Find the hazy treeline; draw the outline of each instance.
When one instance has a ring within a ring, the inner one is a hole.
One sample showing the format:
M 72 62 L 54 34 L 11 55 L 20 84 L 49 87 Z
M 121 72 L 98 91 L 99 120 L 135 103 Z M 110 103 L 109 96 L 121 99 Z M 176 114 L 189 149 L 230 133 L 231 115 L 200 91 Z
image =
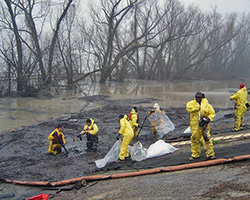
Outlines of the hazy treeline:
M 185 8 L 178 0 L 167 0 L 163 1 L 149 0 L 106 0 L 94 1 L 92 6 L 87 4 L 83 5 L 83 1 L 75 0 L 5 0 L 0 2 L 0 39 L 1 93 L 9 93 L 14 90 L 25 93 L 36 92 L 48 85 L 62 83 L 71 87 L 88 76 L 88 80 L 103 83 L 108 80 L 122 81 L 126 77 L 157 80 L 196 79 L 224 79 L 250 75 L 249 65 L 250 61 L 250 15 L 245 14 L 240 16 L 234 13 L 230 13 L 224 17 L 214 9 L 208 13 L 204 13 L 196 7 Z

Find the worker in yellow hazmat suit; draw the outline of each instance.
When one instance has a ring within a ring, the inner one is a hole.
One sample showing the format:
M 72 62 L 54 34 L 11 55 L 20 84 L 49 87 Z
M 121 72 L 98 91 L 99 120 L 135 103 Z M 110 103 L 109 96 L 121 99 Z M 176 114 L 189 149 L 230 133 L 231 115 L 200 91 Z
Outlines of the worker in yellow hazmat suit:
M 240 131 L 242 128 L 244 120 L 244 116 L 246 112 L 247 108 L 246 102 L 247 104 L 247 98 L 248 94 L 247 93 L 247 89 L 244 84 L 240 84 L 239 90 L 234 94 L 230 96 L 230 100 L 235 100 L 235 104 L 234 115 L 235 120 L 234 131 Z
M 209 103 L 204 97 L 204 94 L 198 91 L 195 95 L 195 99 L 190 101 L 186 104 L 186 109 L 190 114 L 190 118 L 191 140 L 191 156 L 188 160 L 193 160 L 199 158 L 201 153 L 200 143 L 200 139 L 203 137 L 202 141 L 204 141 L 203 144 L 204 144 L 205 154 L 208 159 L 215 159 L 213 145 L 210 135 L 210 122 L 213 121 L 214 115 L 215 117 L 215 112 L 213 108 Z
M 137 107 L 133 107 L 133 108 L 129 114 L 129 115 L 128 119 L 131 126 L 134 132 L 134 136 L 137 137 L 138 137 L 138 130 L 139 132 L 138 128 L 141 126 L 137 123 L 139 123 L 138 110 L 138 108 Z
M 129 144 L 133 138 L 134 137 L 134 133 L 132 128 L 130 124 L 127 119 L 127 118 L 126 114 L 125 116 L 121 114 L 120 116 L 119 114 L 120 127 L 119 134 L 121 134 L 122 136 L 122 141 L 120 149 L 119 158 L 116 162 L 116 163 L 120 163 L 124 162 L 125 158 L 128 158 L 129 156 Z M 119 139 L 119 135 L 118 135 L 117 139 Z
M 66 142 L 65 141 L 64 134 L 62 132 L 64 128 L 64 126 L 60 124 L 59 124 L 56 129 L 52 131 L 48 137 L 48 139 L 50 142 L 50 144 L 48 150 L 49 153 L 53 154 L 57 155 L 55 154 L 61 153 L 62 149 L 61 151 L 62 145 L 65 145 Z
M 82 135 L 86 134 L 87 140 L 86 147 L 87 145 L 87 152 L 97 152 L 98 140 L 98 136 L 97 134 L 99 129 L 98 128 L 98 127 L 92 118 L 90 118 L 86 120 L 86 124 L 83 129 L 83 131 L 81 131 L 80 135 Z
M 153 110 L 152 108 L 149 112 L 148 110 L 148 114 L 149 116 L 153 113 L 161 111 L 165 113 L 166 112 L 162 109 L 161 109 L 159 104 L 157 103 L 156 102 L 153 106 Z M 154 135 L 155 134 L 157 134 L 157 131 L 155 127 L 153 122 L 151 122 L 152 127 Z

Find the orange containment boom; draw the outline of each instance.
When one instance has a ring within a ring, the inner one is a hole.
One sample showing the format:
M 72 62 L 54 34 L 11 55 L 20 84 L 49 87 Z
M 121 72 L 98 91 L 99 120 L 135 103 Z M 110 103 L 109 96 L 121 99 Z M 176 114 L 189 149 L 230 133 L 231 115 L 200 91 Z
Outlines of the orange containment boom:
M 250 159 L 250 155 L 243 155 L 241 156 L 237 156 L 233 158 L 223 159 L 225 158 L 206 161 L 189 163 L 190 164 L 176 165 L 178 166 L 165 167 L 150 169 L 133 172 L 122 173 L 118 174 L 108 175 L 96 175 L 80 177 L 56 182 L 36 181 L 29 182 L 27 181 L 21 181 L 5 179 L 0 179 L 0 182 L 11 183 L 23 185 L 42 186 L 59 186 L 71 184 L 84 180 L 89 181 L 94 181 L 115 178 L 120 178 L 131 177 L 136 176 L 153 174 L 163 172 L 171 172 L 181 170 L 196 168 L 205 167 L 223 164 L 225 163 L 241 161 L 245 160 Z

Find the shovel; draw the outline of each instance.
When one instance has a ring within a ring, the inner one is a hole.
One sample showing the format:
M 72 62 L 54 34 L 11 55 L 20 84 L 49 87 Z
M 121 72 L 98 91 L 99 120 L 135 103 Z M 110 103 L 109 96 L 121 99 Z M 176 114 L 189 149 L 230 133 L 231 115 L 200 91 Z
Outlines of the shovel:
M 146 115 L 142 124 L 138 133 L 138 138 L 139 136 L 141 131 L 145 123 L 147 118 L 148 118 L 148 115 Z

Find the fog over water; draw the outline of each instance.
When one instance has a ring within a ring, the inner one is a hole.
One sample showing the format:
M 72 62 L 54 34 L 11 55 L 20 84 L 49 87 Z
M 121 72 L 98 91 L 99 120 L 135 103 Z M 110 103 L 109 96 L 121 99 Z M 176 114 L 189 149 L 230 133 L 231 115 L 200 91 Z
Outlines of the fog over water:
M 101 103 L 90 103 L 79 99 L 80 97 L 96 95 L 109 95 L 113 99 L 144 98 L 156 98 L 161 100 L 158 102 L 162 108 L 166 109 L 169 107 L 180 107 L 185 106 L 187 102 L 193 99 L 195 92 L 199 91 L 204 92 L 210 103 L 216 108 L 228 108 L 234 106 L 234 101 L 229 100 L 230 95 L 238 89 L 240 83 L 245 83 L 246 86 L 250 85 L 250 80 L 220 81 L 198 81 L 176 82 L 163 82 L 139 80 L 134 80 L 121 83 L 113 82 L 109 82 L 105 84 L 100 84 L 84 85 L 81 92 L 68 91 L 64 91 L 59 97 L 47 99 L 35 98 L 0 98 L 1 105 L 0 108 L 0 132 L 16 128 L 18 127 L 36 124 L 42 121 L 78 112 L 82 109 L 89 109 L 101 105 Z M 152 104 L 145 106 L 150 106 L 154 103 L 152 100 Z

